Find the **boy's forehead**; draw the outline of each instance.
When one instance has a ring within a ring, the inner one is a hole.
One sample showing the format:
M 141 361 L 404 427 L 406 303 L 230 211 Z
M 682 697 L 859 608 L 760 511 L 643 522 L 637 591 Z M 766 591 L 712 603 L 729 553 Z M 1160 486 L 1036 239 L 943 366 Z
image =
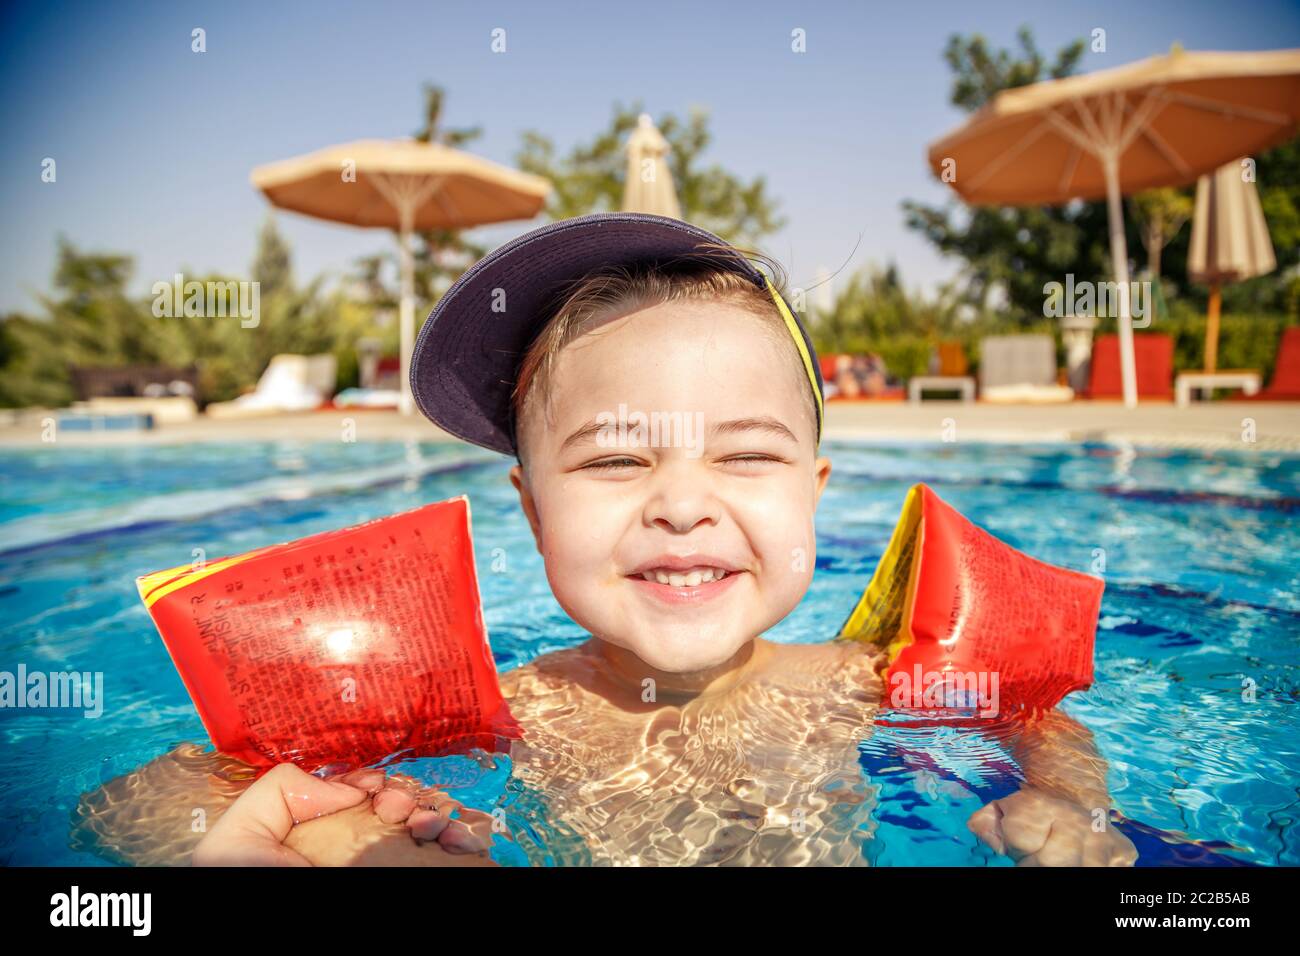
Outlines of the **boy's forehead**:
M 617 318 L 578 337 L 561 351 L 550 386 L 552 391 L 573 394 L 626 390 L 678 393 L 685 400 L 695 399 L 699 390 L 720 386 L 739 387 L 750 380 L 771 382 L 777 370 L 790 371 L 793 365 L 767 321 L 730 304 L 687 303 L 666 303 Z
M 620 403 L 631 411 L 706 412 L 710 418 L 768 415 L 797 431 L 806 387 L 792 357 L 766 320 L 727 303 L 670 302 L 623 316 L 581 335 L 562 350 L 546 383 L 545 403 L 550 410 L 548 425 L 555 428 L 574 427 L 602 412 L 617 413 Z

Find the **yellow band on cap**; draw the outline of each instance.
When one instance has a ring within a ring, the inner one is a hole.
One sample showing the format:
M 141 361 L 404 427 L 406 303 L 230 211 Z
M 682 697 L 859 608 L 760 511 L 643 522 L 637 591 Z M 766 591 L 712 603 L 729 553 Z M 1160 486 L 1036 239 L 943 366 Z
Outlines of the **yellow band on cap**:
M 817 447 L 819 447 L 824 418 L 823 396 L 818 384 L 817 376 L 812 359 L 798 324 L 781 295 L 773 285 L 768 277 L 764 276 L 765 285 L 778 308 L 792 337 L 803 362 L 805 372 L 815 399 L 818 426 Z

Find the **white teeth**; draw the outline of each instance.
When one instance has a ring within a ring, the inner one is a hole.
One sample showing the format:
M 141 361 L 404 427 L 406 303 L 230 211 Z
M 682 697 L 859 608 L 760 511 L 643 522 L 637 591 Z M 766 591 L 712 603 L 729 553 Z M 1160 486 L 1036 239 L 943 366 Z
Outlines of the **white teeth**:
M 649 582 L 655 582 L 675 587 L 694 587 L 701 584 L 722 580 L 728 573 L 725 569 L 710 567 L 702 567 L 683 571 L 667 571 L 656 569 L 641 572 L 642 577 Z

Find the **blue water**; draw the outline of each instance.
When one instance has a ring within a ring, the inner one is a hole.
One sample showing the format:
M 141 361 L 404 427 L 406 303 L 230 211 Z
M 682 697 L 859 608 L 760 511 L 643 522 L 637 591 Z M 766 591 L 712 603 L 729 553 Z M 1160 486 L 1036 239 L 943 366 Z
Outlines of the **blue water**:
M 1091 730 L 1108 765 L 1110 790 L 1147 865 L 1194 858 L 1201 850 L 1169 846 L 1162 833 L 1181 833 L 1235 860 L 1300 866 L 1300 753 L 1300 561 L 1300 458 L 1265 452 L 1161 452 L 1093 446 L 871 445 L 827 443 L 835 470 L 818 514 L 818 572 L 802 606 L 768 636 L 780 641 L 815 642 L 833 635 L 875 568 L 910 485 L 923 480 L 968 517 L 1016 547 L 1055 564 L 1103 573 L 1107 583 L 1097 641 L 1096 685 L 1067 699 L 1062 707 Z M 101 864 L 97 856 L 69 848 L 70 819 L 80 795 L 186 741 L 206 741 L 203 728 L 134 589 L 136 575 L 192 561 L 199 548 L 208 559 L 351 524 L 468 491 L 487 623 L 500 668 L 509 668 L 585 638 L 552 598 L 501 458 L 462 446 L 275 442 L 262 444 L 82 448 L 64 446 L 0 453 L 0 670 L 104 672 L 106 707 L 96 720 L 65 710 L 0 710 L 0 864 Z M 876 864 L 1004 865 L 970 835 L 964 821 L 985 801 L 1010 793 L 1017 784 L 1004 756 L 967 731 L 882 727 L 861 746 L 862 771 L 881 787 L 871 857 Z M 509 767 L 456 757 L 422 768 L 468 805 L 490 810 L 502 791 Z

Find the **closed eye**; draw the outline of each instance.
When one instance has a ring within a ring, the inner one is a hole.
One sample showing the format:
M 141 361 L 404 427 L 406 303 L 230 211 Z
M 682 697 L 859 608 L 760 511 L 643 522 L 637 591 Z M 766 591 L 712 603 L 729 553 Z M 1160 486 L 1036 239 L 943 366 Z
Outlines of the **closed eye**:
M 765 464 L 772 463 L 787 463 L 787 459 L 769 455 L 761 454 L 746 454 L 748 455 L 735 456 L 723 459 L 723 463 L 735 463 L 743 465 Z
M 758 453 L 731 456 L 727 458 L 718 460 L 720 464 L 734 464 L 745 470 L 768 464 L 788 464 L 789 460 L 779 456 Z M 580 466 L 578 470 L 598 473 L 624 469 L 644 467 L 646 463 L 640 460 L 624 456 L 624 457 L 602 459 Z
M 621 458 L 607 459 L 594 462 L 581 466 L 580 470 L 597 471 L 602 471 L 622 468 L 639 466 L 642 462 L 626 457 Z

